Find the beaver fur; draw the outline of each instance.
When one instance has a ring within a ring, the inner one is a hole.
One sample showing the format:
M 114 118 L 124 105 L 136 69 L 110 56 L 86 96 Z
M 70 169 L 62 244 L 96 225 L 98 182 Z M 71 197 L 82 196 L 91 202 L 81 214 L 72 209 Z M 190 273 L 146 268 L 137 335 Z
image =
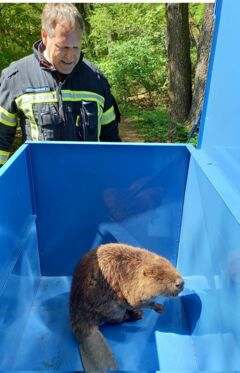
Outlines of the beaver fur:
M 80 260 L 77 266 L 73 277 L 70 295 L 70 314 L 72 329 L 75 336 L 80 344 L 80 351 L 84 366 L 86 370 L 117 369 L 114 358 L 99 330 L 98 326 L 106 322 L 115 323 L 142 318 L 143 314 L 141 308 L 151 308 L 158 312 L 163 312 L 163 306 L 152 299 L 158 296 L 170 297 L 176 296 L 183 290 L 184 282 L 180 274 L 167 259 L 145 249 L 119 243 L 113 243 L 100 246 L 84 255 Z M 103 346 L 102 353 L 99 349 L 99 344 Z M 96 340 L 98 340 L 98 346 L 96 348 Z

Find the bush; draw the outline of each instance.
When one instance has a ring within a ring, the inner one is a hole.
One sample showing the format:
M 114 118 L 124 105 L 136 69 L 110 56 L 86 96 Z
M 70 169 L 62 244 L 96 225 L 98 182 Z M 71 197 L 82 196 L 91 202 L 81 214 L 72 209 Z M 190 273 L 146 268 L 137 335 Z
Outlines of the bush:
M 156 39 L 148 37 L 139 37 L 126 41 L 116 42 L 112 45 L 111 54 L 107 57 L 109 58 L 97 63 L 107 76 L 113 87 L 113 90 L 115 95 L 119 101 L 126 101 L 127 97 L 135 96 L 139 94 L 154 91 L 160 92 L 163 85 L 167 77 L 167 62 L 165 54 L 161 53 Z

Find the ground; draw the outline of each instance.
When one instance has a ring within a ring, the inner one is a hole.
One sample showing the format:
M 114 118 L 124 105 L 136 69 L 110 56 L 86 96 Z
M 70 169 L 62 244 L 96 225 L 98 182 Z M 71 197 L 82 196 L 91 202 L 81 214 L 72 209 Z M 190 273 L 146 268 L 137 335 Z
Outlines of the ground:
M 143 136 L 139 135 L 135 127 L 135 123 L 127 118 L 122 117 L 120 126 L 119 127 L 120 135 L 123 142 L 144 142 L 144 140 Z

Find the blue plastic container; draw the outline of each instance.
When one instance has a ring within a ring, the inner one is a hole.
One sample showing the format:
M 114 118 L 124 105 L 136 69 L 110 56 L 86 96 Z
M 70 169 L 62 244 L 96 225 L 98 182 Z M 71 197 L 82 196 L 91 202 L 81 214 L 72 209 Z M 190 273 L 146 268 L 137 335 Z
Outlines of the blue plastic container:
M 73 270 L 80 256 L 100 243 L 113 242 L 123 242 L 148 248 L 166 257 L 179 268 L 185 279 L 186 287 L 180 298 L 163 299 L 166 311 L 160 315 L 146 309 L 144 320 L 120 325 L 106 325 L 101 328 L 116 357 L 120 370 L 129 371 L 190 371 L 203 370 L 225 371 L 238 370 L 240 365 L 240 160 L 239 120 L 240 53 L 234 40 L 240 35 L 238 24 L 240 4 L 237 0 L 218 1 L 216 23 L 202 123 L 199 150 L 187 145 L 140 144 L 42 143 L 30 143 L 23 145 L 0 170 L 0 369 L 4 371 L 17 370 L 37 370 L 74 371 L 82 369 L 77 344 L 71 333 L 68 311 L 68 294 Z

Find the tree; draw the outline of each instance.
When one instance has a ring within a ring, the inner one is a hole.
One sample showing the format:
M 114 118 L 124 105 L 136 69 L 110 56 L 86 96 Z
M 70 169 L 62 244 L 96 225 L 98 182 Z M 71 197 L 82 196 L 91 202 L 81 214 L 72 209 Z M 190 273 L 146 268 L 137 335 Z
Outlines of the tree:
M 190 46 L 190 38 L 188 16 L 188 4 L 168 3 L 166 7 L 167 31 L 168 35 L 168 60 L 169 82 L 169 113 L 171 119 L 180 122 L 185 121 L 188 117 L 191 105 L 192 92 L 191 71 Z
M 85 26 L 85 32 L 83 38 L 83 43 L 82 47 L 89 50 L 94 50 L 94 44 L 90 39 L 91 30 L 91 26 L 89 20 L 94 10 L 94 5 L 91 3 L 75 3 L 75 5 L 82 16 Z
M 35 41 L 40 38 L 40 18 L 43 5 L 38 3 L 34 4 L 12 3 L 1 3 L 0 6 L 0 71 L 7 66 L 13 61 L 18 59 L 32 52 L 32 46 Z
M 155 98 L 158 95 L 160 99 L 166 96 L 166 89 L 164 85 L 167 77 L 166 23 L 164 4 L 146 4 L 142 3 L 130 4 L 116 4 L 94 4 L 93 12 L 89 18 L 91 32 L 89 36 L 90 40 L 94 43 L 94 49 L 84 48 L 85 56 L 96 63 L 107 76 L 112 86 L 112 91 L 119 102 L 125 102 L 130 98 L 144 95 L 150 104 L 152 98 L 153 104 L 157 104 Z
M 188 122 L 188 128 L 191 129 L 199 116 L 201 112 L 202 108 L 204 94 L 207 74 L 208 65 L 213 29 L 213 23 L 214 3 L 209 3 L 205 5 L 205 10 L 198 44 L 197 57 L 197 61 L 195 73 L 194 86 L 192 101 L 192 103 L 187 122 Z

